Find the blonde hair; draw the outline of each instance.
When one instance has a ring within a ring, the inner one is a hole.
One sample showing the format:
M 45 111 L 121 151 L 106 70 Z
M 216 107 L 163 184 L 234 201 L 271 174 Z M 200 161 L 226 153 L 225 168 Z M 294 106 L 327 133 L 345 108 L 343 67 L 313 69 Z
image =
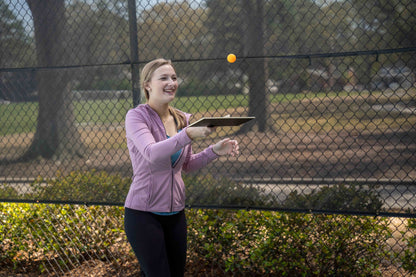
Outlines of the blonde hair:
M 150 81 L 152 77 L 154 72 L 160 67 L 164 65 L 170 65 L 174 70 L 174 67 L 171 61 L 172 60 L 167 60 L 162 58 L 158 58 L 147 63 L 143 68 L 141 74 L 141 81 L 140 79 L 141 87 L 148 102 L 149 100 L 149 92 L 146 88 L 146 84 Z M 180 111 L 176 109 L 171 106 L 169 106 L 169 111 L 172 116 L 173 116 L 177 126 L 178 130 L 183 128 L 186 127 L 186 118 L 184 114 Z

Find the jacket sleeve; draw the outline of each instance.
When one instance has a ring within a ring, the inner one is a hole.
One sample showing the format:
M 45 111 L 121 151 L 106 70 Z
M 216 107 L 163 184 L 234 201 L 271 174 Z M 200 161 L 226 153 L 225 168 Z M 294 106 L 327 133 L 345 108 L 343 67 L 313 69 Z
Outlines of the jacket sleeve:
M 189 152 L 185 161 L 182 168 L 185 172 L 189 172 L 194 171 L 206 166 L 209 163 L 219 157 L 214 153 L 212 149 L 212 145 L 197 154 L 192 154 L 192 149 L 193 148 L 189 147 Z
M 191 143 L 191 140 L 186 133 L 185 130 L 168 139 L 157 142 L 150 130 L 147 122 L 140 114 L 133 110 L 130 110 L 126 116 L 125 128 L 126 128 L 126 138 L 131 141 L 145 159 L 152 163 L 156 163 L 169 157 L 181 149 L 186 145 Z

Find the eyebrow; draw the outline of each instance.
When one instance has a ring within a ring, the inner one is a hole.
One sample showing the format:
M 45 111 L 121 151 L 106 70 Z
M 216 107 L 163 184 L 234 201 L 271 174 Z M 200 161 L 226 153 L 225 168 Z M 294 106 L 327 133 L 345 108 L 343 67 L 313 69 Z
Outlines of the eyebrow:
M 174 74 L 163 74 L 159 75 L 159 77 L 163 77 L 174 76 L 176 77 L 178 75 Z

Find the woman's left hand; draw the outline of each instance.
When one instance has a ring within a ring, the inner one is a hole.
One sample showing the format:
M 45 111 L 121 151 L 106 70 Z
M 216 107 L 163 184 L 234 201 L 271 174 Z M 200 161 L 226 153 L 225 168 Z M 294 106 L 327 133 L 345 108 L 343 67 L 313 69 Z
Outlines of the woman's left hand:
M 218 156 L 227 155 L 235 156 L 239 155 L 239 148 L 238 143 L 236 140 L 232 140 L 228 138 L 226 138 L 213 145 L 213 149 L 214 153 L 218 155 Z

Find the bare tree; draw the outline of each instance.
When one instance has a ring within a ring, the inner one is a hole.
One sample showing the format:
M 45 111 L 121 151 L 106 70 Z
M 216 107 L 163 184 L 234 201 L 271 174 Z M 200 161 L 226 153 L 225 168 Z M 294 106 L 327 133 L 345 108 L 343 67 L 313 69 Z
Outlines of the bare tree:
M 80 135 L 75 126 L 75 120 L 73 112 L 73 105 L 71 100 L 70 83 L 68 69 L 64 69 L 64 65 L 66 65 L 68 54 L 65 50 L 67 37 L 66 31 L 65 5 L 64 0 L 26 0 L 32 13 L 34 22 L 37 62 L 40 69 L 37 72 L 39 107 L 36 132 L 31 145 L 28 150 L 19 160 L 24 161 L 32 159 L 42 155 L 43 158 L 62 158 L 63 155 L 81 155 L 83 147 Z
M 266 81 L 266 62 L 264 56 L 264 29 L 263 24 L 264 10 L 264 0 L 243 0 L 243 8 L 246 17 L 246 21 L 248 25 L 246 34 L 244 38 L 245 46 L 245 51 L 244 55 L 248 57 L 245 71 L 247 72 L 250 91 L 249 96 L 249 114 L 256 117 L 256 121 L 258 126 L 258 131 L 265 132 L 267 127 L 267 116 Z M 253 122 L 244 126 L 241 130 L 241 132 L 247 131 L 253 127 L 254 121 Z

